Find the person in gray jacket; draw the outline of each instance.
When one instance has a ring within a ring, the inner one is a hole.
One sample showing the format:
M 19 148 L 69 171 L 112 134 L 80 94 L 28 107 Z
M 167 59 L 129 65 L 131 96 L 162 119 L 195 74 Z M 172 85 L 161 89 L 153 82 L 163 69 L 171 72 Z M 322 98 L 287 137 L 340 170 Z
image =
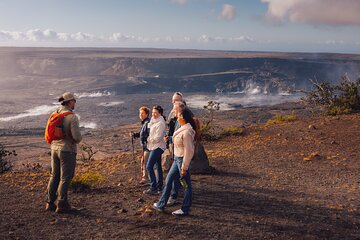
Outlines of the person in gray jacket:
M 57 140 L 53 140 L 51 143 L 51 173 L 47 188 L 47 195 L 46 210 L 50 211 L 54 211 L 58 213 L 65 213 L 70 211 L 71 209 L 68 199 L 68 189 L 75 172 L 77 148 L 77 144 L 82 140 L 82 136 L 81 136 L 78 117 L 74 114 L 69 114 L 64 117 L 63 122 L 64 131 L 65 135 L 63 139 Z M 66 92 L 58 99 L 62 106 L 57 111 L 58 113 L 71 112 L 74 110 L 76 101 L 75 97 L 71 92 Z M 56 200 L 57 200 L 57 204 L 55 205 Z

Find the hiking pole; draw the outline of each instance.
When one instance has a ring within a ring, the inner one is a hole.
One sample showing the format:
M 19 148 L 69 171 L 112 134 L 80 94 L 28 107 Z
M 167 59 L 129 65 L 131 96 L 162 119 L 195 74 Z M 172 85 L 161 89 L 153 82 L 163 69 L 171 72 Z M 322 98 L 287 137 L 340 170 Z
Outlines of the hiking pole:
M 134 134 L 135 133 L 131 132 L 131 137 L 132 149 L 133 161 L 136 162 L 135 152 L 134 147 L 134 136 L 133 138 Z

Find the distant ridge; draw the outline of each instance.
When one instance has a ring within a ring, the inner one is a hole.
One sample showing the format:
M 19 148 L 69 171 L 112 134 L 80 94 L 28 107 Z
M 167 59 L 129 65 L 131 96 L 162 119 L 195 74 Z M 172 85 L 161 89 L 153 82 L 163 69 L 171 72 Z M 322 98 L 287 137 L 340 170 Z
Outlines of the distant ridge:
M 37 54 L 50 53 L 54 54 L 59 53 L 65 53 L 73 55 L 81 55 L 86 54 L 87 56 L 91 55 L 96 57 L 102 54 L 105 56 L 111 55 L 110 57 L 154 58 L 266 58 L 288 58 L 292 59 L 303 58 L 315 59 L 319 58 L 336 59 L 345 59 L 360 60 L 360 54 L 331 53 L 321 52 L 285 52 L 251 51 L 214 50 L 181 49 L 142 48 L 109 48 L 87 47 L 82 48 L 80 47 L 0 47 L 0 53 L 17 53 L 30 54 L 28 53 Z

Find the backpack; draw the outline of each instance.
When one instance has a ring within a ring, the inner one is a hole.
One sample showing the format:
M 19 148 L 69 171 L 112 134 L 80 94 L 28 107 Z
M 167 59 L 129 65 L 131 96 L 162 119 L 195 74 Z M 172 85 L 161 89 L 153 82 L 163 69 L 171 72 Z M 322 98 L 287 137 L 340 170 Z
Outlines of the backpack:
M 52 113 L 49 118 L 46 125 L 45 134 L 44 136 L 47 143 L 50 144 L 54 140 L 59 140 L 64 138 L 66 134 L 65 135 L 63 121 L 64 117 L 68 115 L 73 114 L 73 112 L 69 112 L 59 113 L 57 111 L 53 113 Z
M 195 138 L 194 136 L 195 142 L 196 144 L 200 142 L 201 138 L 201 128 L 200 121 L 195 117 L 193 117 L 193 119 L 195 123 Z

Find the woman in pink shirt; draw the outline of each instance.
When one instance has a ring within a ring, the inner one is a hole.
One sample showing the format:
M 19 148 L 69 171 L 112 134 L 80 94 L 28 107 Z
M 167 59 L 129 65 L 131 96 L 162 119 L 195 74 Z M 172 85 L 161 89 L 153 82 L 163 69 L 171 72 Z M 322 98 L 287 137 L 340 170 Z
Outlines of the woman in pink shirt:
M 194 153 L 194 149 L 195 123 L 192 117 L 192 113 L 187 109 L 185 109 L 179 114 L 177 122 L 182 126 L 173 133 L 172 141 L 174 146 L 174 161 L 170 169 L 166 179 L 166 184 L 163 192 L 158 202 L 154 203 L 153 208 L 157 210 L 161 211 L 165 208 L 171 192 L 173 179 L 180 178 L 180 182 L 181 182 L 184 189 L 184 199 L 181 208 L 171 213 L 175 216 L 181 216 L 188 215 L 192 202 L 192 188 L 189 169 L 190 163 L 193 157 Z

